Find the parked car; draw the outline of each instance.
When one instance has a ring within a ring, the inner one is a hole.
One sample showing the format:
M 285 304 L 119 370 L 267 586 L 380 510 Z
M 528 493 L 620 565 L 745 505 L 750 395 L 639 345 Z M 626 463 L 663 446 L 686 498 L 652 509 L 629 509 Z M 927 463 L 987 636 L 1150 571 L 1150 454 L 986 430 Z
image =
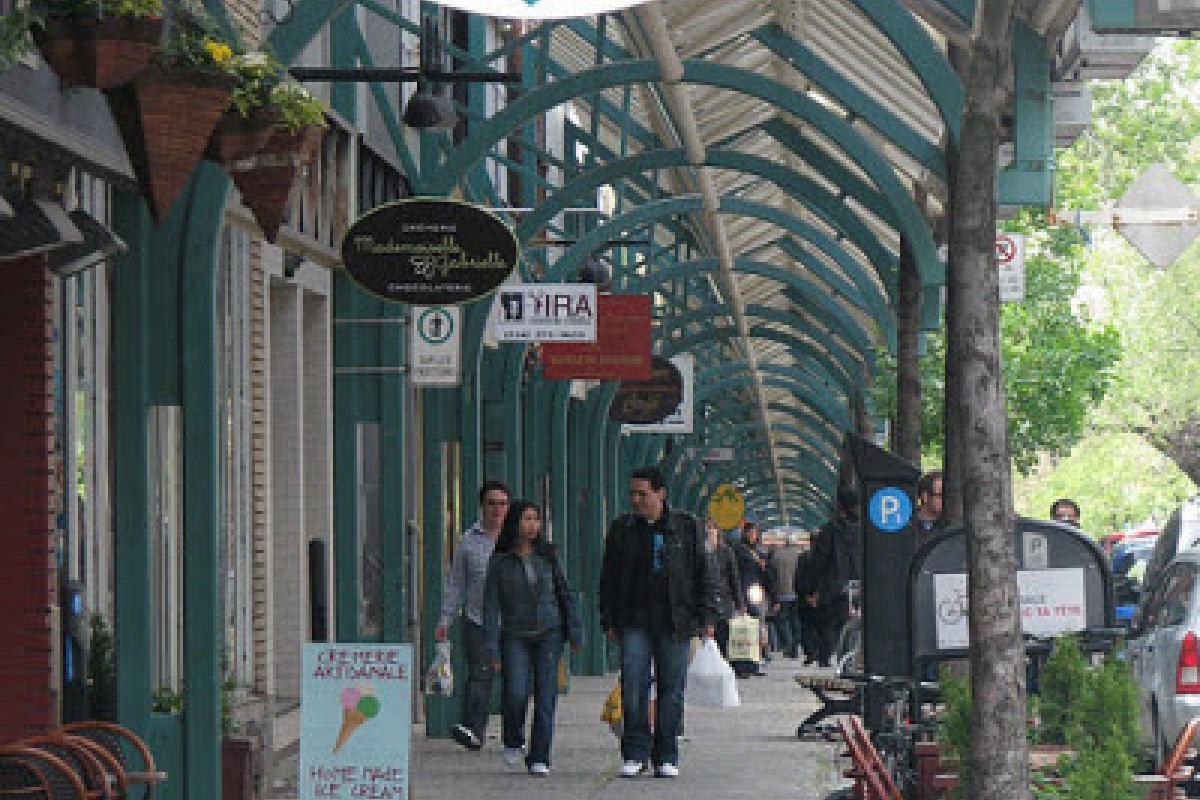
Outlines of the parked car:
M 1157 538 L 1160 533 L 1160 529 L 1153 527 L 1145 527 L 1132 530 L 1108 533 L 1100 537 L 1101 546 L 1105 554 L 1111 557 L 1114 547 L 1120 543 L 1143 538 Z
M 1185 500 L 1172 515 L 1164 527 L 1156 542 L 1154 550 L 1147 564 L 1143 584 L 1146 588 L 1154 586 L 1159 576 L 1168 564 L 1172 562 L 1178 554 L 1200 544 L 1200 494 Z
M 1126 657 L 1139 688 L 1143 739 L 1153 750 L 1156 765 L 1161 764 L 1187 721 L 1200 714 L 1200 606 L 1196 590 L 1197 577 L 1200 572 L 1200 549 L 1191 549 L 1180 554 L 1164 568 L 1155 583 L 1149 583 L 1135 617 L 1127 646 Z

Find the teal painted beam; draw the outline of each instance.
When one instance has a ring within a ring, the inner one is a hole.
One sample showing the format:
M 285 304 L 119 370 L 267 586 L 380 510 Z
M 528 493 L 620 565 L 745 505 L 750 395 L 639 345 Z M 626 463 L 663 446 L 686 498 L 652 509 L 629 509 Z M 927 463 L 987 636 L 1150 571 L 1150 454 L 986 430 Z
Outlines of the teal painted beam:
M 813 51 L 798 41 L 779 25 L 772 23 L 750 32 L 752 37 L 828 93 L 851 114 L 860 118 L 869 124 L 883 136 L 944 182 L 947 174 L 945 154 L 941 150 L 896 115 L 879 104 L 864 91 L 848 80 Z
M 1013 131 L 1014 159 L 1012 165 L 999 171 L 997 182 L 997 201 L 1005 205 L 1049 205 L 1052 201 L 1054 166 L 1054 121 L 1050 63 L 1046 42 L 1024 22 L 1018 20 L 1013 23 L 1011 48 L 1014 73 L 1014 118 Z
M 1139 25 L 1136 10 L 1136 0 L 1086 0 L 1086 6 L 1093 30 L 1102 33 L 1135 33 L 1144 32 L 1146 28 Z
M 944 270 L 937 256 L 931 233 L 892 168 L 854 128 L 831 111 L 793 89 L 763 76 L 721 64 L 687 61 L 684 66 L 683 81 L 724 88 L 756 97 L 815 125 L 861 167 L 888 200 L 895 211 L 903 232 L 910 242 L 924 283 L 939 284 L 944 282 Z M 529 92 L 492 118 L 447 160 L 435 193 L 446 194 L 468 169 L 521 122 L 569 100 L 605 89 L 628 84 L 654 82 L 662 79 L 658 65 L 648 60 L 598 66 L 560 79 Z
M 956 152 L 960 137 L 961 121 L 966 95 L 965 87 L 953 67 L 935 45 L 919 20 L 902 3 L 873 0 L 852 0 L 855 6 L 885 35 L 911 67 L 937 108 L 947 130 L 950 148 Z M 973 6 L 974 0 L 948 0 L 957 3 L 969 3 Z
M 293 4 L 285 21 L 281 24 L 277 25 L 268 37 L 268 46 L 278 60 L 285 65 L 291 65 L 323 27 L 353 4 L 352 0 L 299 0 Z

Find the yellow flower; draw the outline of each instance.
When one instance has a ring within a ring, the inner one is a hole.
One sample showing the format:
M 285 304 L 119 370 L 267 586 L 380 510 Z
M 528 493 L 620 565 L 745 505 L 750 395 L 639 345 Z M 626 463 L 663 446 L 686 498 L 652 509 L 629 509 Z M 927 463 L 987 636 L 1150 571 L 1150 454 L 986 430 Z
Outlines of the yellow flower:
M 224 66 L 232 60 L 233 52 L 230 46 L 224 43 L 209 40 L 204 43 L 204 48 L 213 62 L 220 66 Z

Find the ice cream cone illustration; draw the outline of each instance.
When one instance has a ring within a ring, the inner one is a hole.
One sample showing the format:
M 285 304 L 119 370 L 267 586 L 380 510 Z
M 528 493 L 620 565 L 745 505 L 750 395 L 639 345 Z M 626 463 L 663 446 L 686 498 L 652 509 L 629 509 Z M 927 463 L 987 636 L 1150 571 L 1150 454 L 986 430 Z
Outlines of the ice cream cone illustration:
M 377 716 L 380 709 L 380 703 L 369 683 L 359 687 L 348 687 L 342 691 L 340 698 L 343 714 L 341 727 L 332 751 L 336 753 L 340 750 L 355 731 L 367 721 Z

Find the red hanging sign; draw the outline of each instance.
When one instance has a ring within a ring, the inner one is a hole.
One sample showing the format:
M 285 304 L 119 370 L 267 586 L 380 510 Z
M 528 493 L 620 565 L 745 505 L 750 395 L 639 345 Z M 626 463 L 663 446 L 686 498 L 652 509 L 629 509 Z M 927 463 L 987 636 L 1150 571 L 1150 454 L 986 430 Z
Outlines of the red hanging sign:
M 649 380 L 651 376 L 651 298 L 647 295 L 598 295 L 597 338 L 595 343 L 544 343 L 541 347 L 543 374 L 546 379 L 619 380 Z

